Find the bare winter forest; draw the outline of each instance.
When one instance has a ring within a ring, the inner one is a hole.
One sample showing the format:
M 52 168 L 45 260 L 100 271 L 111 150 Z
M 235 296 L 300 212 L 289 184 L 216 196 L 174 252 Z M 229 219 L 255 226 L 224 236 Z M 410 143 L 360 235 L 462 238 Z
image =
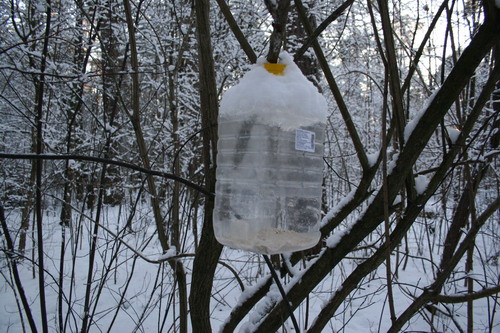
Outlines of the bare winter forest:
M 87 0 L 8 0 L 0 1 L 0 332 L 297 332 L 286 304 L 290 304 L 301 332 L 500 332 L 500 168 L 500 0 Z M 262 56 L 274 63 L 281 49 L 287 51 L 328 102 L 328 119 L 325 140 L 321 241 L 310 250 L 270 257 L 287 297 L 284 301 L 261 255 L 221 246 L 214 237 L 213 226 L 218 106 L 221 98 Z

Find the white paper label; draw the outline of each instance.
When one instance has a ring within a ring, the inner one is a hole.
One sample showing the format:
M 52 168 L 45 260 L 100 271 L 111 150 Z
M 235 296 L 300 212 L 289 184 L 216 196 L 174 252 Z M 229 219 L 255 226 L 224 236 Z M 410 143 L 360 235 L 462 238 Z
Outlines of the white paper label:
M 309 152 L 315 152 L 315 133 L 310 131 L 299 129 L 296 130 L 295 145 L 295 149 L 297 150 Z

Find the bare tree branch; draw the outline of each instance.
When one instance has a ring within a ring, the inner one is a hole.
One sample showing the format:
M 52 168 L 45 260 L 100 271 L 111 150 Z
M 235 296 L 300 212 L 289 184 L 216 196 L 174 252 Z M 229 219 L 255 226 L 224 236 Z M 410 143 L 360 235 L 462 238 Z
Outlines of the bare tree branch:
M 264 0 L 265 3 L 268 9 L 274 20 L 273 25 L 273 31 L 270 38 L 270 42 L 269 51 L 267 57 L 267 61 L 270 63 L 277 63 L 279 58 L 279 54 L 285 39 L 286 26 L 289 8 L 290 6 L 290 0 L 275 0 L 277 1 Z
M 362 143 L 344 100 L 331 71 L 329 65 L 318 42 L 315 38 L 312 42 L 315 53 L 330 88 L 334 96 L 352 141 L 362 168 L 366 170 L 370 168 L 366 154 Z M 304 7 L 301 0 L 295 0 L 295 4 L 299 14 L 302 23 L 307 33 L 311 34 L 313 33 L 312 28 L 307 18 Z
M 429 301 L 443 303 L 463 303 L 483 298 L 492 296 L 500 293 L 500 285 L 494 287 L 481 290 L 470 294 L 460 295 L 437 295 L 430 298 Z
M 301 57 L 314 42 L 325 29 L 334 21 L 343 14 L 346 9 L 351 6 L 354 0 L 347 0 L 327 17 L 308 37 L 304 43 L 300 48 L 294 55 L 294 60 L 295 60 Z
M 180 182 L 181 183 L 210 197 L 214 197 L 214 193 L 208 191 L 202 186 L 191 182 L 179 176 L 161 171 L 153 170 L 149 169 L 133 164 L 127 162 L 98 157 L 70 154 L 56 154 L 58 155 L 43 154 L 39 155 L 35 154 L 0 153 L 0 158 L 14 159 L 43 160 L 69 160 L 88 161 L 102 163 L 124 167 L 133 170 L 146 174 L 165 178 Z
M 215 180 L 217 141 L 217 126 L 210 126 L 217 122 L 218 112 L 218 106 L 215 75 L 214 63 L 210 32 L 210 0 L 195 0 L 196 25 L 198 49 L 199 82 L 200 104 L 202 127 L 207 129 L 203 132 L 203 164 L 207 191 L 214 192 L 215 188 Z M 216 241 L 213 229 L 213 216 L 214 200 L 211 198 L 205 201 L 203 225 L 199 244 L 193 266 L 189 301 L 191 313 L 191 322 L 194 332 L 211 332 L 210 313 L 210 303 L 215 271 L 223 246 Z
M 480 229 L 486 222 L 491 215 L 497 211 L 500 206 L 500 197 L 493 201 L 482 214 L 477 218 L 476 223 L 472 224 L 472 225 L 464 239 L 457 250 L 446 264 L 438 273 L 433 283 L 427 288 L 425 288 L 421 295 L 415 299 L 413 303 L 402 313 L 388 331 L 390 333 L 394 333 L 399 332 L 405 323 L 425 304 L 437 298 L 438 300 L 440 298 L 439 293 L 443 285 L 450 274 L 473 242 Z
M 466 49 L 441 88 L 426 110 L 424 115 L 411 134 L 392 171 L 388 176 L 388 201 L 392 202 L 400 190 L 406 175 L 412 167 L 435 129 L 464 86 L 484 57 L 491 49 L 499 35 L 500 24 L 489 21 L 485 21 Z M 327 274 L 361 241 L 378 226 L 383 219 L 383 194 L 379 192 L 362 216 L 342 238 L 331 248 L 327 248 L 306 271 L 298 282 L 289 289 L 288 295 L 293 307 L 297 307 L 300 303 L 323 278 Z M 283 317 L 288 317 L 287 312 L 282 302 L 278 302 L 259 323 L 258 330 L 265 332 L 277 329 Z M 416 207 L 414 212 L 418 213 L 422 207 Z M 413 220 L 418 215 L 414 215 Z
M 37 332 L 37 329 L 28 300 L 24 291 L 19 272 L 17 268 L 17 264 L 16 260 L 12 258 L 15 250 L 14 248 L 14 244 L 10 235 L 6 220 L 3 206 L 0 203 L 0 224 L 2 229 L 3 235 L 6 240 L 8 253 L 6 250 L 7 257 L 11 257 L 11 260 L 9 262 L 12 268 L 12 274 L 14 278 L 14 282 L 16 286 L 20 298 L 32 332 Z
M 230 9 L 225 0 L 216 0 L 229 26 L 239 43 L 241 47 L 246 54 L 248 58 L 251 63 L 255 63 L 257 60 L 257 56 L 248 42 L 248 41 L 243 34 L 232 14 Z

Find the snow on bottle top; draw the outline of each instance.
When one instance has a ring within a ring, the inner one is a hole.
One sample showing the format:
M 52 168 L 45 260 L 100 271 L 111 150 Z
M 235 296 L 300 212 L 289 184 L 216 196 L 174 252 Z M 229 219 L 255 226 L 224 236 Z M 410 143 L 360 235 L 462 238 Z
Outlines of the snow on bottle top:
M 239 83 L 226 91 L 221 101 L 219 113 L 221 117 L 241 117 L 241 119 L 257 118 L 258 121 L 272 125 L 277 125 L 285 129 L 290 129 L 314 124 L 319 122 L 326 123 L 327 105 L 325 98 L 319 93 L 317 89 L 301 72 L 288 53 L 284 52 L 280 54 L 280 63 L 285 65 L 281 74 L 273 74 L 264 67 L 266 61 L 262 58 L 241 78 Z

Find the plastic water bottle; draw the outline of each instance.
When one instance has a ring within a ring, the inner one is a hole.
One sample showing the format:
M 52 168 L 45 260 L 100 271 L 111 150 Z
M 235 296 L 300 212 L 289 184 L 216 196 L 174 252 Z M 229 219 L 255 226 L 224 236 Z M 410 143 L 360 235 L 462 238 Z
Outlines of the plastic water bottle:
M 327 107 L 326 102 L 313 85 L 302 74 L 287 54 L 281 54 L 282 70 L 272 67 L 270 72 L 260 62 L 241 79 L 240 83 L 226 92 L 221 103 L 219 119 L 216 196 L 214 214 L 214 229 L 217 240 L 224 245 L 259 253 L 272 254 L 302 250 L 315 246 L 320 238 L 319 228 L 323 172 L 323 146 Z

